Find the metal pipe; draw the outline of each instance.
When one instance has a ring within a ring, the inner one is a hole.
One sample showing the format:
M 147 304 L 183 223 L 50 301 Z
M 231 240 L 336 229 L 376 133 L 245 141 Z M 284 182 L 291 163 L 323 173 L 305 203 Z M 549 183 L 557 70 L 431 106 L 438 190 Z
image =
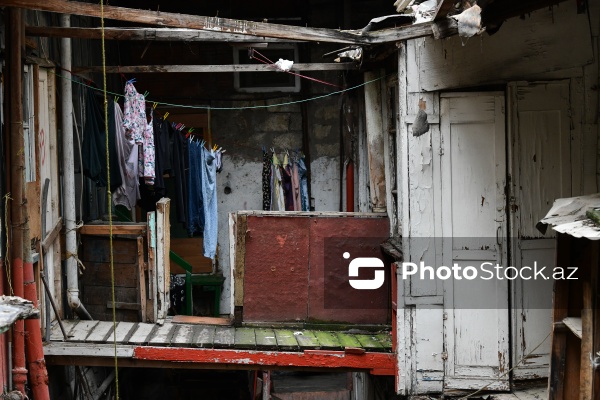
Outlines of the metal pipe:
M 12 280 L 13 294 L 20 297 L 24 297 L 23 272 L 23 229 L 25 222 L 23 211 L 24 199 L 24 151 L 23 123 L 22 94 L 22 74 L 23 70 L 22 59 L 22 13 L 20 9 L 11 8 L 9 12 L 10 34 L 8 43 L 9 53 L 10 111 L 9 115 L 10 125 L 10 138 L 11 158 L 10 162 L 11 174 L 11 222 L 12 238 L 11 242 L 12 274 Z M 20 320 L 13 325 L 13 373 L 14 387 L 25 395 L 25 384 L 27 380 L 27 371 L 25 367 L 25 339 L 24 322 Z
M 79 297 L 78 276 L 78 266 L 75 258 L 77 253 L 76 226 L 76 208 L 73 139 L 73 116 L 72 83 L 70 79 L 61 79 L 62 118 L 63 175 L 64 201 L 63 207 L 65 226 L 66 273 L 67 277 L 67 300 L 70 308 L 83 319 L 92 319 L 83 306 Z M 71 38 L 61 38 L 61 65 L 64 70 L 71 70 L 72 59 Z M 61 27 L 70 27 L 70 15 L 63 14 L 60 19 Z

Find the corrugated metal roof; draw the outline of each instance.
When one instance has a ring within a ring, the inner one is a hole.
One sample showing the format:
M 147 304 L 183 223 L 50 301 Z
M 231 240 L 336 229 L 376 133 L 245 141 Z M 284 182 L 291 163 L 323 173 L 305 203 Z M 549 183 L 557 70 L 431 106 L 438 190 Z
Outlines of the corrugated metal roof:
M 586 212 L 591 208 L 600 207 L 600 192 L 592 195 L 568 198 L 557 199 L 548 213 L 537 225 L 538 230 L 545 233 L 547 225 L 551 225 L 554 230 L 558 232 L 568 234 L 574 237 L 580 238 L 584 237 L 593 240 L 600 240 L 600 226 L 596 224 L 586 216 Z

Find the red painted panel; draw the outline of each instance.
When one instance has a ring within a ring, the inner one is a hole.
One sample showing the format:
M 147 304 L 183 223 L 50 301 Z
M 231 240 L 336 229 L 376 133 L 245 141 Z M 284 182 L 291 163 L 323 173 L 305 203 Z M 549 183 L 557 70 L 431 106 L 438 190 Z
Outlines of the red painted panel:
M 244 283 L 244 307 L 243 311 L 244 321 L 304 321 L 307 315 L 308 293 L 308 263 L 309 247 L 308 228 L 310 220 L 307 218 L 267 217 L 247 216 L 247 226 Z
M 390 265 L 385 265 L 385 282 L 379 290 L 361 290 L 355 289 L 349 285 L 348 266 L 351 260 L 358 257 L 375 257 L 384 259 L 379 245 L 389 238 L 389 222 L 387 218 L 331 218 L 319 217 L 310 219 L 310 266 L 309 289 L 309 320 L 316 322 L 336 322 L 366 324 L 389 324 L 391 315 L 390 304 Z M 358 279 L 373 279 L 375 274 L 373 268 L 360 268 Z M 342 257 L 345 252 L 349 253 L 349 259 Z
M 140 360 L 176 362 L 188 362 L 225 365 L 242 365 L 250 368 L 254 366 L 267 367 L 312 368 L 329 368 L 333 369 L 340 368 L 354 370 L 369 370 L 380 374 L 385 372 L 387 374 L 393 372 L 395 365 L 395 355 L 391 353 L 366 353 L 362 355 L 348 354 L 340 351 L 330 352 L 279 352 L 240 350 L 201 349 L 194 348 L 158 347 L 143 346 L 134 348 L 133 358 Z

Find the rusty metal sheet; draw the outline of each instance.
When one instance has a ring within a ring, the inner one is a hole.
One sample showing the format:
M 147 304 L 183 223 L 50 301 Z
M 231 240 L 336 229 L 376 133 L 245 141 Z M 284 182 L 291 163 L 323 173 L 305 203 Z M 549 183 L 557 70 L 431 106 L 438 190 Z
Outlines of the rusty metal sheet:
M 244 287 L 244 321 L 305 321 L 307 314 L 308 288 L 309 218 L 259 217 L 248 216 L 247 224 Z
M 384 285 L 377 289 L 361 290 L 353 288 L 349 282 L 349 264 L 351 260 L 360 257 L 375 257 L 384 260 L 380 244 L 389 238 L 389 220 L 385 218 L 324 218 L 311 218 L 310 227 L 310 265 L 309 288 L 309 320 L 316 322 L 371 324 L 382 324 L 389 323 L 391 318 L 390 297 L 390 264 L 384 265 L 385 275 Z M 374 274 L 373 268 L 360 268 L 357 279 L 373 279 Z M 346 252 L 348 258 L 343 257 Z

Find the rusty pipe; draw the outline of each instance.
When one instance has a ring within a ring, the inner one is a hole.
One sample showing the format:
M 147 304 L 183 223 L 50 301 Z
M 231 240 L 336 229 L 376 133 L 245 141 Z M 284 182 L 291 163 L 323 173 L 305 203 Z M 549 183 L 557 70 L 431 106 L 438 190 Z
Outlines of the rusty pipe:
M 26 352 L 29 370 L 30 384 L 33 393 L 33 397 L 37 400 L 50 400 L 48 381 L 48 377 L 43 350 L 40 321 L 39 319 L 26 319 L 25 324 L 27 335 Z M 38 307 L 36 284 L 34 279 L 33 262 L 24 262 L 24 288 L 25 298 L 33 303 L 34 307 Z
M 13 260 L 11 269 L 13 294 L 20 297 L 24 296 L 23 273 L 23 231 L 25 220 L 23 211 L 24 203 L 24 154 L 22 150 L 24 146 L 23 126 L 22 91 L 22 47 L 23 29 L 22 10 L 12 7 L 9 11 L 9 38 L 8 42 L 9 58 L 9 97 L 10 105 L 9 109 L 10 155 L 11 194 L 12 200 L 10 204 L 11 250 L 9 257 Z M 27 380 L 27 371 L 25 367 L 25 339 L 24 322 L 20 320 L 13 325 L 13 378 L 14 388 L 24 394 Z

